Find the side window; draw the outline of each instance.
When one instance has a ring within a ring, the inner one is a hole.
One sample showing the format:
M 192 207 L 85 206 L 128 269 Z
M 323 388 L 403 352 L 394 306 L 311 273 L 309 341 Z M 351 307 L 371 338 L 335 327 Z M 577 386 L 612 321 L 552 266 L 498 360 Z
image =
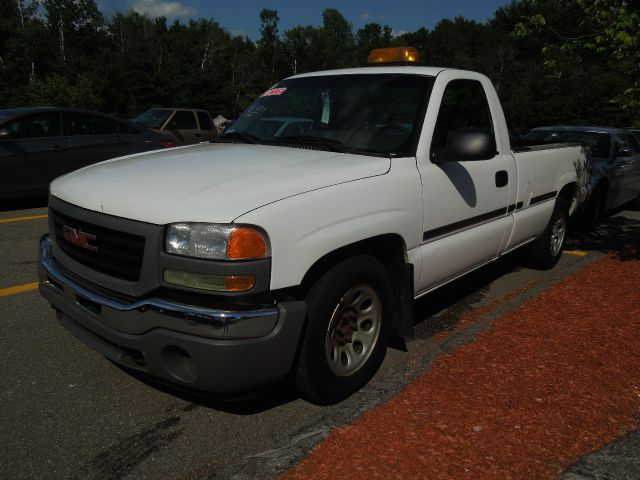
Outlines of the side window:
M 116 121 L 108 118 L 96 115 L 81 113 L 70 113 L 70 129 L 71 135 L 106 135 L 115 134 L 117 130 L 116 125 Z
M 171 120 L 175 125 L 175 129 L 186 129 L 193 130 L 197 129 L 196 120 L 193 111 L 176 111 L 174 115 Z
M 445 150 L 449 132 L 459 129 L 475 128 L 485 130 L 493 135 L 494 133 L 489 106 L 484 89 L 479 81 L 473 80 L 453 80 L 446 86 L 437 119 L 431 147 L 431 155 L 437 155 Z
M 56 112 L 47 113 L 32 115 L 16 120 L 3 127 L 10 133 L 11 138 L 17 139 L 36 138 L 52 137 L 61 135 L 61 121 L 60 114 Z
M 640 153 L 640 147 L 635 139 L 636 138 L 629 134 L 616 134 L 616 151 L 623 149 L 630 149 L 632 153 Z
M 212 126 L 209 114 L 205 112 L 197 111 L 197 115 L 201 130 L 211 130 Z

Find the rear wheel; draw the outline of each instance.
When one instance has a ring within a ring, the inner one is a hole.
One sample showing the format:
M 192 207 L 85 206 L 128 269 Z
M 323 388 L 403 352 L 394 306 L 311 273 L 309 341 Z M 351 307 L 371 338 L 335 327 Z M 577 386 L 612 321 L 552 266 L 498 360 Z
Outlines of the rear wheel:
M 555 266 L 561 257 L 566 237 L 568 226 L 568 203 L 566 199 L 562 197 L 557 197 L 551 218 L 544 232 L 533 244 L 530 248 L 528 254 L 528 262 L 531 267 L 538 269 L 546 270 Z
M 377 371 L 385 356 L 389 327 L 392 286 L 387 269 L 376 258 L 363 255 L 346 260 L 329 269 L 311 288 L 306 298 L 308 323 L 296 370 L 296 387 L 304 396 L 317 403 L 333 403 L 347 397 L 365 385 Z

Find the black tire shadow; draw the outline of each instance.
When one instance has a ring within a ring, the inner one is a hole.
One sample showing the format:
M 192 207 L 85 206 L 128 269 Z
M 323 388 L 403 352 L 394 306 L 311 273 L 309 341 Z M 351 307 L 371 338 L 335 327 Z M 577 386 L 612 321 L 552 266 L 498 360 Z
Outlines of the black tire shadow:
M 231 395 L 219 395 L 178 387 L 161 381 L 156 378 L 141 372 L 127 368 L 114 362 L 110 362 L 115 366 L 142 383 L 154 389 L 183 400 L 192 404 L 236 415 L 245 416 L 258 414 L 291 402 L 300 398 L 285 380 L 254 390 Z
M 601 219 L 591 231 L 585 232 L 576 231 L 571 233 L 565 248 L 570 249 L 576 249 L 586 251 L 596 251 L 613 255 L 617 259 L 623 261 L 640 260 L 640 221 L 627 217 L 622 214 Z

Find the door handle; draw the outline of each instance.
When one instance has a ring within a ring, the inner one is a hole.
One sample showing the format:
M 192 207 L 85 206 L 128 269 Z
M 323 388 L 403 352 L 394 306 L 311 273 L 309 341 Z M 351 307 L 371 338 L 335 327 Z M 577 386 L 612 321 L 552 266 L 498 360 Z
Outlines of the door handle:
M 196 131 L 195 136 L 197 137 L 201 137 L 201 133 L 197 133 Z
M 507 171 L 503 170 L 501 170 L 495 173 L 495 181 L 496 187 L 503 187 L 507 185 L 508 183 L 508 175 Z
M 65 147 L 64 147 L 60 145 L 55 145 L 53 146 L 52 146 L 47 150 L 52 151 L 60 151 L 65 150 Z

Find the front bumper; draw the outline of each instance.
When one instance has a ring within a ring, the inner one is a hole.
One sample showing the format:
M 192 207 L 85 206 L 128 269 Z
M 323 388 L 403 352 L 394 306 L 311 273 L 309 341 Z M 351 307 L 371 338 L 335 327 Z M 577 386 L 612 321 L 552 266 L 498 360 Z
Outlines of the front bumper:
M 41 239 L 38 265 L 39 287 L 41 295 L 51 303 L 64 327 L 87 345 L 118 364 L 149 374 L 163 381 L 196 390 L 222 394 L 242 392 L 276 381 L 286 376 L 292 366 L 306 311 L 304 302 L 293 301 L 251 310 L 218 310 L 180 304 L 154 298 L 127 303 L 97 293 L 71 280 L 57 266 L 52 256 L 50 239 L 46 236 Z

